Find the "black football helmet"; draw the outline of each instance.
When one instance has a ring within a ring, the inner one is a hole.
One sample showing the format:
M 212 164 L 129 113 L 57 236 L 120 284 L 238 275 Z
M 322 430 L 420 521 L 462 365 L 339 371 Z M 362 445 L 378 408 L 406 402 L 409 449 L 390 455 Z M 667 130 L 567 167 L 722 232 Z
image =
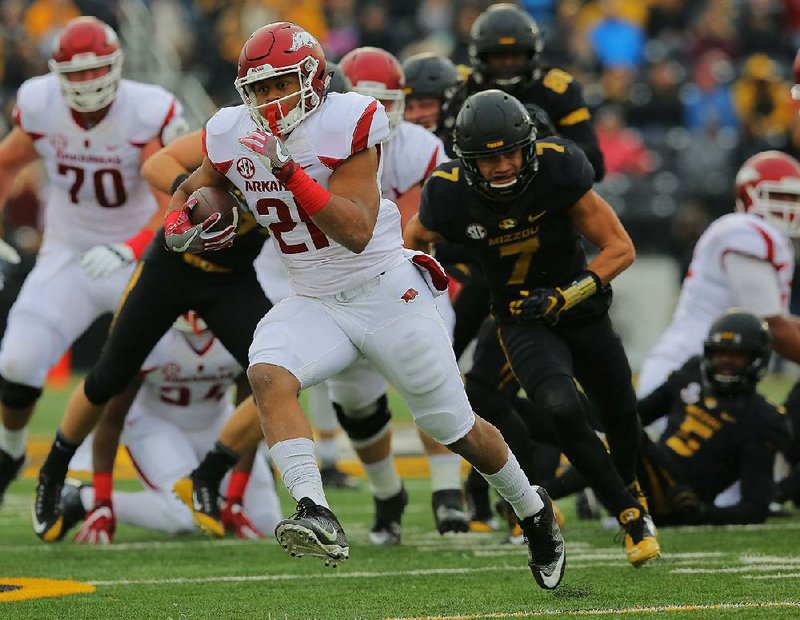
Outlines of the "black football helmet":
M 492 201 L 512 200 L 524 191 L 536 175 L 538 164 L 535 153 L 536 128 L 524 105 L 511 95 L 496 89 L 491 89 L 474 94 L 465 101 L 457 117 L 453 133 L 454 151 L 461 160 L 468 183 Z M 475 159 L 511 151 L 522 148 L 522 166 L 513 185 L 501 187 L 494 186 L 481 175 Z
M 715 394 L 722 395 L 726 394 L 752 392 L 767 370 L 771 354 L 771 339 L 767 323 L 751 313 L 738 309 L 731 309 L 715 320 L 704 343 L 704 349 L 701 365 L 701 371 L 704 384 Z M 724 372 L 712 360 L 713 353 L 721 351 L 731 351 L 750 355 L 750 362 L 738 373 Z
M 346 93 L 351 91 L 351 85 L 349 80 L 336 63 L 328 61 L 326 66 L 330 76 L 330 81 L 328 87 L 327 92 Z
M 481 14 L 472 25 L 468 50 L 474 77 L 478 83 L 492 85 L 502 89 L 518 88 L 537 78 L 540 71 L 539 58 L 543 48 L 543 37 L 534 19 L 522 9 L 512 4 L 503 3 L 492 5 Z M 487 62 L 487 54 L 505 52 L 523 52 L 527 58 L 523 64 L 507 72 L 499 73 L 491 69 Z
M 459 74 L 454 64 L 446 57 L 431 53 L 420 53 L 409 57 L 402 65 L 406 80 L 404 91 L 407 99 L 417 97 L 430 97 L 439 99 L 443 101 L 457 85 L 459 80 Z

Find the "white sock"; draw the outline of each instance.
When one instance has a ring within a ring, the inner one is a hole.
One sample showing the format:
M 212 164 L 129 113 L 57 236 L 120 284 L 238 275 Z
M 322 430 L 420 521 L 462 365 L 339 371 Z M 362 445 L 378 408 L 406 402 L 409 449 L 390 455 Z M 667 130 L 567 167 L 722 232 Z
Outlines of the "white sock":
M 516 458 L 509 448 L 508 455 L 508 461 L 496 474 L 486 474 L 479 472 L 500 495 L 510 503 L 520 520 L 533 515 L 540 511 L 544 506 L 542 500 L 521 469 Z
M 297 500 L 307 496 L 317 504 L 328 508 L 329 505 L 325 496 L 316 457 L 313 440 L 306 438 L 297 438 L 279 442 L 271 446 L 270 451 L 273 462 L 280 472 L 284 483 L 292 497 Z
M 432 492 L 444 490 L 461 490 L 461 457 L 456 454 L 429 455 L 428 459 L 430 470 Z
M 3 426 L 0 429 L 0 448 L 16 460 L 24 455 L 26 450 L 28 433 L 28 427 L 26 426 L 18 430 L 10 430 Z
M 338 442 L 334 437 L 329 439 L 322 439 L 317 442 L 316 446 L 319 457 L 320 463 L 322 467 L 335 467 L 338 461 L 339 452 L 338 447 Z
M 374 497 L 378 499 L 386 499 L 399 493 L 402 488 L 402 483 L 398 474 L 391 454 L 384 459 L 375 463 L 363 465 L 368 479 L 371 491 Z

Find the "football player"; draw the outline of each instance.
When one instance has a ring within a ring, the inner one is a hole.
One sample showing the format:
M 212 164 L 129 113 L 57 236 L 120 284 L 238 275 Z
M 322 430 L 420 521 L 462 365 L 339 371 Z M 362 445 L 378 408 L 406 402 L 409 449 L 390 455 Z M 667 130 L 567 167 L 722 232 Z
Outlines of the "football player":
M 1 394 L 0 399 L 0 500 L 25 461 L 27 427 L 43 388 L 48 371 L 98 316 L 114 310 L 138 261 L 162 219 L 154 196 L 139 171 L 143 159 L 185 130 L 181 104 L 161 87 L 121 79 L 123 56 L 115 31 L 94 17 L 80 17 L 69 22 L 57 39 L 48 74 L 28 79 L 19 89 L 14 113 L 15 127 L 0 144 L 0 206 L 4 205 L 13 179 L 23 167 L 40 157 L 43 161 L 51 189 L 46 208 L 44 240 L 36 262 L 12 308 L 0 351 Z M 0 256 L 12 262 L 20 261 L 14 248 L 2 241 Z
M 405 98 L 404 119 L 411 123 L 417 124 L 434 133 L 439 132 L 442 107 L 446 99 L 453 94 L 459 83 L 459 74 L 454 64 L 447 57 L 431 53 L 421 53 L 409 57 L 403 62 L 402 67 L 405 77 Z
M 446 132 L 452 131 L 458 114 L 466 97 L 483 90 L 495 88 L 511 94 L 527 106 L 532 103 L 545 112 L 558 134 L 573 141 L 584 151 L 593 167 L 597 182 L 604 177 L 603 157 L 591 123 L 591 114 L 582 94 L 582 88 L 569 73 L 559 68 L 543 66 L 540 56 L 544 46 L 542 34 L 536 23 L 524 9 L 508 3 L 499 3 L 489 7 L 475 20 L 470 31 L 469 52 L 471 70 L 466 79 L 444 105 L 442 126 Z M 443 135 L 449 148 L 448 136 Z
M 733 308 L 714 321 L 704 341 L 702 355 L 694 356 L 664 382 L 639 402 L 639 411 L 645 423 L 667 415 L 667 429 L 657 443 L 645 439 L 640 467 L 641 481 L 651 500 L 651 511 L 658 524 L 704 524 L 760 523 L 766 519 L 774 493 L 773 472 L 774 453 L 788 444 L 791 431 L 784 410 L 775 408 L 756 392 L 757 384 L 766 372 L 771 352 L 769 328 L 765 321 L 750 313 Z M 713 504 L 717 495 L 736 480 L 741 480 L 741 494 L 737 502 L 722 507 Z
M 242 374 L 242 368 L 194 312 L 187 312 L 160 340 L 145 362 L 136 381 L 110 402 L 95 431 L 93 447 L 93 486 L 78 487 L 66 485 L 63 492 L 62 509 L 65 516 L 64 533 L 76 520 L 84 520 L 74 540 L 81 543 L 96 544 L 111 543 L 117 522 L 172 533 L 195 530 L 192 514 L 172 493 L 174 483 L 197 465 L 198 460 L 213 444 L 219 430 L 234 409 L 228 397 L 230 389 Z M 227 494 L 221 515 L 226 529 L 241 538 L 260 538 L 275 526 L 281 516 L 271 471 L 264 458 L 256 458 L 251 471 L 235 471 L 224 484 Z M 112 471 L 120 435 L 145 490 L 136 492 L 112 492 Z
M 418 210 L 422 184 L 435 167 L 446 160 L 443 144 L 434 134 L 423 127 L 404 120 L 406 80 L 403 69 L 395 57 L 385 50 L 371 47 L 353 49 L 341 59 L 340 65 L 355 92 L 375 98 L 383 104 L 389 118 L 390 136 L 382 145 L 381 195 L 399 205 L 401 217 L 401 229 Z M 386 382 L 377 371 L 365 361 L 361 361 L 329 382 L 333 402 L 342 423 L 356 446 L 370 481 L 376 504 L 376 519 L 369 539 L 376 544 L 398 544 L 400 540 L 400 522 L 407 495 L 391 459 L 391 437 L 389 428 L 374 429 L 365 437 L 365 423 L 349 414 L 369 406 L 378 411 L 380 403 L 386 403 Z M 461 458 L 420 431 L 419 435 L 428 458 L 431 475 L 433 515 L 439 533 L 468 531 L 468 516 L 463 507 L 460 473 Z M 435 302 L 451 334 L 455 315 L 447 295 L 440 295 Z
M 389 120 L 379 101 L 356 93 L 324 95 L 326 73 L 324 52 L 312 35 L 291 23 L 277 22 L 256 30 L 242 49 L 236 83 L 245 105 L 219 111 L 206 125 L 207 159 L 175 193 L 167 219 L 166 244 L 177 251 L 200 246 L 202 229 L 191 223 L 186 199 L 197 187 L 237 185 L 260 224 L 268 227 L 278 243 L 296 294 L 283 300 L 263 318 L 253 337 L 248 374 L 271 455 L 298 507 L 294 516 L 277 524 L 276 537 L 289 554 L 318 556 L 331 564 L 349 558 L 349 544 L 339 521 L 328 507 L 314 453 L 310 427 L 296 398 L 299 390 L 337 375 L 363 356 L 390 381 L 406 401 L 419 428 L 473 463 L 513 506 L 529 539 L 529 566 L 540 588 L 556 588 L 564 572 L 564 544 L 546 494 L 529 483 L 498 431 L 471 411 L 451 349 L 447 331 L 432 298 L 446 290 L 448 280 L 436 262 L 423 253 L 404 254 L 396 206 L 380 196 L 379 144 L 389 137 Z
M 800 236 L 800 163 L 789 155 L 776 151 L 767 151 L 755 155 L 745 162 L 735 176 L 736 211 L 712 222 L 697 242 L 672 321 L 645 359 L 638 381 L 638 394 L 645 396 L 665 381 L 670 372 L 680 367 L 687 359 L 702 352 L 703 339 L 714 319 L 730 307 L 740 307 L 764 319 L 769 326 L 774 350 L 787 359 L 800 363 L 800 321 L 789 314 L 788 307 L 795 257 L 792 239 Z
M 441 241 L 457 242 L 468 247 L 482 267 L 490 286 L 498 334 L 511 371 L 536 406 L 536 411 L 555 426 L 561 449 L 611 505 L 624 532 L 624 547 L 628 560 L 637 567 L 661 555 L 651 517 L 631 491 L 638 491 L 635 470 L 641 432 L 627 357 L 607 315 L 611 297 L 609 282 L 634 261 L 634 246 L 610 206 L 592 190 L 595 173 L 586 155 L 573 143 L 556 137 L 536 142 L 533 123 L 522 102 L 499 90 L 489 90 L 470 96 L 459 114 L 454 131 L 454 146 L 460 159 L 438 166 L 426 183 L 419 214 L 407 225 L 405 237 L 406 247 L 422 249 Z M 611 457 L 592 429 L 574 379 L 597 406 L 609 439 Z M 582 236 L 601 250 L 588 266 L 581 244 Z

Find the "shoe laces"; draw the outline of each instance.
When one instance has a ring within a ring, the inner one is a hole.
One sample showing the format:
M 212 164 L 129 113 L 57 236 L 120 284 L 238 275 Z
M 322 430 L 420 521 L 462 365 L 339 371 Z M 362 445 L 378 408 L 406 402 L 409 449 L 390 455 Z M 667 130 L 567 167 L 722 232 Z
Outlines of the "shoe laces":
M 61 484 L 54 484 L 48 477 L 40 477 L 35 498 L 35 510 L 38 516 L 45 513 L 50 514 L 56 513 L 56 509 L 60 501 L 61 491 Z
M 194 486 L 194 491 L 199 503 L 203 508 L 203 512 L 211 516 L 215 515 L 219 513 L 219 497 L 211 488 L 203 484 L 198 485 L 195 481 Z
M 533 557 L 534 561 L 537 565 L 544 566 L 551 564 L 556 561 L 558 554 L 552 535 L 552 518 L 547 513 L 546 507 L 533 517 L 532 526 L 522 529 L 525 535 L 533 545 Z

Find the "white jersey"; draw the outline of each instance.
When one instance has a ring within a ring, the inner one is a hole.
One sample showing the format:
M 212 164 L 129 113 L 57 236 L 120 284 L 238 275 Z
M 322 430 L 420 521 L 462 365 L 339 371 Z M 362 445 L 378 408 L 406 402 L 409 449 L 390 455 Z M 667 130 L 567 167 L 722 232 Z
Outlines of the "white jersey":
M 447 159 L 442 141 L 430 131 L 418 125 L 403 120 L 383 146 L 383 169 L 381 179 L 382 196 L 391 200 L 395 200 L 416 185 L 421 185 L 433 170 Z
M 290 276 L 293 288 L 298 294 L 312 296 L 328 295 L 354 288 L 403 261 L 399 210 L 391 201 L 382 198 L 372 238 L 364 251 L 357 255 L 326 236 L 297 206 L 292 194 L 237 140 L 257 128 L 243 105 L 219 110 L 206 125 L 205 145 L 210 162 L 240 189 L 257 221 L 270 229 Z M 328 95 L 318 109 L 301 122 L 284 141 L 295 162 L 312 178 L 325 188 L 332 173 L 343 161 L 356 152 L 378 145 L 389 136 L 388 119 L 382 106 L 377 100 L 354 93 L 341 94 L 333 93 Z
M 784 312 L 788 312 L 788 305 L 794 268 L 794 251 L 791 241 L 767 221 L 755 215 L 743 213 L 730 213 L 713 222 L 701 236 L 695 247 L 689 270 L 683 284 L 672 322 L 648 356 L 673 360 L 673 371 L 690 357 L 702 353 L 704 340 L 712 323 L 729 308 L 742 305 L 729 281 L 730 276 L 725 270 L 725 256 L 732 253 L 763 260 L 772 265 L 776 274 L 780 292 L 780 304 Z
M 124 241 L 146 226 L 156 209 L 155 198 L 140 174 L 142 148 L 155 137 L 160 137 L 172 124 L 182 122 L 182 107 L 172 94 L 157 86 L 122 80 L 117 95 L 108 112 L 100 123 L 89 129 L 79 126 L 61 93 L 57 77 L 53 73 L 27 80 L 18 91 L 14 120 L 33 139 L 35 149 L 44 161 L 51 188 L 45 214 L 45 243 L 54 241 L 80 251 L 101 243 Z
M 144 380 L 130 411 L 141 412 L 168 420 L 180 428 L 190 431 L 208 428 L 225 413 L 229 404 L 228 391 L 243 370 L 235 359 L 216 338 L 212 338 L 202 350 L 195 350 L 189 340 L 198 341 L 193 336 L 172 328 L 164 335 L 154 348 L 143 365 Z

